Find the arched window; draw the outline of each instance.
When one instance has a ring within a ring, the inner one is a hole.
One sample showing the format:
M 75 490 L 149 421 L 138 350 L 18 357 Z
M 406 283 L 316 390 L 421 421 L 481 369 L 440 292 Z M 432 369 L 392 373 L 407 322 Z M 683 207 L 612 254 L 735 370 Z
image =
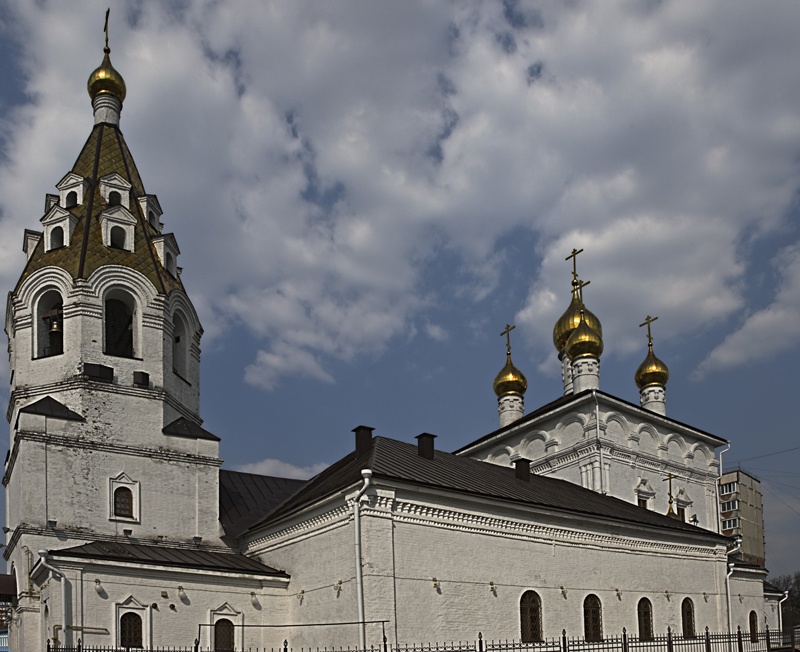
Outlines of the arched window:
M 50 250 L 56 249 L 60 248 L 64 246 L 64 232 L 63 227 L 59 226 L 55 226 L 50 232 Z
M 652 604 L 648 598 L 642 598 L 639 602 L 637 608 L 638 623 L 639 639 L 643 641 L 648 641 L 653 640 L 653 619 Z
M 153 212 L 152 210 L 148 212 L 148 220 L 151 226 L 156 230 L 158 230 L 158 225 L 156 217 L 154 211 Z
M 602 609 L 600 600 L 596 595 L 590 594 L 584 599 L 584 636 L 587 641 L 594 642 L 603 640 L 602 627 Z
M 66 203 L 65 208 L 69 208 L 73 207 L 77 205 L 77 191 L 69 191 L 66 196 Z
M 110 230 L 110 248 L 126 250 L 126 237 L 125 230 L 119 226 L 112 226 Z
M 749 615 L 749 620 L 750 638 L 751 642 L 756 643 L 758 642 L 758 616 L 756 611 L 751 611 Z
M 542 604 L 540 596 L 534 591 L 526 591 L 522 596 L 520 600 L 520 620 L 521 642 L 537 642 L 543 640 L 542 614 Z
M 234 650 L 234 624 L 229 620 L 224 618 L 217 621 L 214 625 L 214 650 L 217 652 L 229 652 Z
M 165 266 L 167 270 L 172 276 L 176 276 L 176 271 L 175 258 L 170 252 L 166 252 L 166 264 Z
M 682 627 L 683 636 L 686 638 L 692 638 L 696 637 L 695 628 L 694 607 L 691 598 L 685 598 L 682 603 L 681 607 Z
M 127 612 L 122 615 L 120 619 L 120 647 L 129 648 L 142 648 L 142 619 L 138 614 L 131 612 Z
M 105 343 L 105 354 L 132 358 L 134 354 L 134 304 L 132 298 L 127 293 L 120 291 L 115 291 L 106 298 L 105 305 L 104 325 Z
M 184 320 L 176 313 L 173 317 L 173 347 L 172 351 L 173 355 L 173 371 L 183 378 L 186 378 L 187 372 L 186 368 L 188 347 L 187 331 Z
M 56 290 L 49 290 L 42 295 L 37 304 L 36 337 L 36 358 L 63 354 L 63 308 L 61 294 Z
M 117 487 L 114 492 L 114 516 L 120 517 L 133 518 L 134 516 L 133 503 L 133 493 L 128 487 Z
M 112 191 L 109 193 L 108 204 L 110 206 L 117 206 L 121 204 L 121 194 L 117 191 Z

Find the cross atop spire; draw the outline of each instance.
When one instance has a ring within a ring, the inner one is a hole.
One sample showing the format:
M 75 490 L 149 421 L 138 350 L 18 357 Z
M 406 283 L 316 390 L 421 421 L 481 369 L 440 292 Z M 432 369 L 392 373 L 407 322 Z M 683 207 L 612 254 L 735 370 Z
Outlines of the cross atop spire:
M 574 284 L 579 293 L 579 298 L 582 304 L 583 302 L 583 288 L 589 285 L 592 281 L 583 281 L 577 278 L 577 275 L 574 280 Z
M 105 44 L 104 53 L 110 53 L 109 42 L 109 33 L 108 24 L 109 20 L 110 8 L 107 8 L 105 19 L 104 29 L 105 37 Z
M 576 265 L 577 259 L 577 255 L 583 252 L 585 250 L 580 248 L 580 250 L 573 248 L 570 255 L 569 255 L 564 259 L 568 260 L 572 259 L 573 263 L 573 278 L 577 280 L 578 278 Z
M 648 344 L 651 349 L 652 347 L 651 322 L 657 321 L 658 317 L 652 317 L 648 314 L 644 322 L 639 325 L 639 327 L 647 326 L 647 332 Z
M 514 325 L 506 324 L 505 330 L 501 332 L 501 336 L 506 336 L 507 355 L 510 355 L 511 350 L 510 339 L 510 332 L 517 327 Z

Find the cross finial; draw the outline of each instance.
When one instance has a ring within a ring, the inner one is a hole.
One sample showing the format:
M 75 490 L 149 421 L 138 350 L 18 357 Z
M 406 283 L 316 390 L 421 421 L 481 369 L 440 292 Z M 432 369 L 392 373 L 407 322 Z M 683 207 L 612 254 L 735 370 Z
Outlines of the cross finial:
M 510 355 L 511 350 L 510 339 L 510 332 L 515 329 L 515 325 L 506 324 L 505 331 L 501 332 L 501 336 L 506 336 L 507 355 Z
M 576 276 L 574 281 L 576 289 L 578 290 L 581 303 L 583 303 L 583 288 L 587 286 L 592 282 L 588 281 L 583 281 L 577 278 Z
M 648 314 L 644 322 L 639 325 L 639 327 L 647 326 L 648 346 L 652 347 L 651 323 L 657 320 L 659 317 L 652 317 Z
M 105 35 L 105 46 L 104 50 L 106 53 L 110 52 L 109 45 L 109 33 L 108 24 L 109 20 L 110 8 L 107 8 L 105 19 L 104 29 Z
M 668 481 L 668 494 L 669 500 L 668 515 L 674 515 L 675 513 L 673 509 L 673 502 L 672 485 L 672 481 L 674 477 L 672 473 L 669 473 L 667 477 L 662 479 L 662 481 Z
M 583 249 L 578 250 L 578 249 L 573 248 L 570 255 L 565 258 L 565 260 L 573 259 L 573 278 L 576 279 L 578 278 L 577 271 L 576 267 L 577 255 L 583 252 Z

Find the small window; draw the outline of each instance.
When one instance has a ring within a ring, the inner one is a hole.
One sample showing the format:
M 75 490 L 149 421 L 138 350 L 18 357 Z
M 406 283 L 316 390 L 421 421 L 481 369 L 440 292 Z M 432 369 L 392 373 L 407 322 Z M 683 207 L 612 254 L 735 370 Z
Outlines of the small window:
M 758 616 L 755 611 L 751 611 L 749 615 L 749 620 L 750 640 L 753 644 L 758 642 Z
M 729 530 L 738 528 L 740 522 L 739 518 L 733 518 L 731 519 L 724 519 L 722 522 L 722 530 Z
M 234 650 L 234 624 L 229 620 L 224 618 L 217 621 L 214 625 L 214 648 L 215 652 L 230 652 Z
M 108 199 L 108 206 L 116 206 L 121 205 L 121 194 L 117 191 L 110 191 Z
M 691 598 L 685 598 L 682 603 L 681 608 L 682 628 L 683 636 L 686 638 L 692 638 L 696 637 L 695 626 L 694 607 Z
M 639 633 L 639 639 L 643 641 L 652 641 L 654 636 L 653 627 L 653 617 L 652 604 L 649 599 L 643 598 L 638 602 L 637 610 Z
M 60 248 L 64 246 L 64 229 L 60 226 L 56 226 L 51 230 L 50 235 L 50 250 L 56 249 Z
M 684 522 L 685 522 L 686 518 L 686 512 L 685 507 L 679 506 L 677 508 L 677 513 L 678 519 Z
M 49 290 L 42 295 L 37 307 L 38 318 L 36 326 L 37 330 L 36 337 L 36 357 L 40 358 L 63 354 L 63 307 L 61 295 L 57 290 Z
M 126 237 L 125 230 L 119 226 L 112 226 L 110 230 L 110 248 L 125 250 L 126 248 Z
M 109 355 L 132 358 L 134 354 L 134 332 L 132 299 L 126 294 L 120 293 L 119 297 L 108 298 L 105 302 L 105 353 Z
M 150 225 L 156 230 L 158 230 L 158 224 L 157 219 L 155 214 L 152 210 L 148 212 L 148 220 Z
M 722 502 L 721 507 L 721 511 L 725 512 L 730 511 L 734 511 L 739 509 L 739 501 L 737 500 Z
M 735 482 L 724 483 L 720 485 L 720 494 L 730 494 L 738 491 L 738 482 L 734 481 Z
M 184 320 L 176 313 L 173 318 L 173 346 L 172 350 L 173 356 L 172 364 L 174 373 L 186 379 L 187 374 L 188 344 L 187 331 Z
M 638 501 L 638 506 L 645 509 L 648 509 L 649 499 L 644 497 L 639 497 L 637 503 Z
M 128 518 L 134 518 L 133 493 L 129 488 L 125 487 L 117 487 L 114 492 L 114 516 Z
M 131 612 L 127 612 L 120 617 L 120 647 L 129 648 L 142 648 L 142 619 L 138 614 Z
M 602 641 L 603 637 L 602 628 L 602 609 L 600 600 L 596 595 L 590 594 L 584 599 L 584 636 L 587 642 L 597 642 Z
M 520 602 L 520 620 L 521 638 L 522 642 L 538 642 L 543 641 L 542 612 L 542 605 L 540 596 L 534 591 L 526 591 L 522 596 Z
M 70 208 L 77 205 L 78 196 L 76 191 L 71 191 L 67 193 L 65 205 L 66 208 Z

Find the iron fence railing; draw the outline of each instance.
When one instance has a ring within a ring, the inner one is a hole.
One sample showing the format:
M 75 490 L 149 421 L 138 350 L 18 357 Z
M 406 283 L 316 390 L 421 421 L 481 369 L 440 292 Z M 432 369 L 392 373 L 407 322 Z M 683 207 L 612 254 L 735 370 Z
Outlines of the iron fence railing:
M 571 637 L 563 630 L 560 637 L 528 642 L 513 640 L 497 641 L 484 639 L 480 632 L 476 640 L 445 643 L 415 643 L 391 644 L 384 638 L 381 644 L 362 649 L 357 647 L 311 646 L 294 647 L 285 639 L 281 647 L 248 647 L 226 650 L 200 647 L 198 639 L 191 646 L 147 648 L 129 648 L 114 646 L 84 646 L 79 638 L 76 646 L 64 646 L 47 640 L 47 652 L 775 652 L 782 650 L 800 652 L 800 639 L 796 640 L 794 632 L 787 636 L 766 630 L 757 633 L 743 632 L 740 627 L 735 634 L 711 633 L 706 627 L 705 631 L 694 636 L 677 636 L 669 628 L 666 634 L 645 638 L 630 636 L 624 628 L 621 635 L 604 636 L 601 640 L 593 641 L 580 637 Z

